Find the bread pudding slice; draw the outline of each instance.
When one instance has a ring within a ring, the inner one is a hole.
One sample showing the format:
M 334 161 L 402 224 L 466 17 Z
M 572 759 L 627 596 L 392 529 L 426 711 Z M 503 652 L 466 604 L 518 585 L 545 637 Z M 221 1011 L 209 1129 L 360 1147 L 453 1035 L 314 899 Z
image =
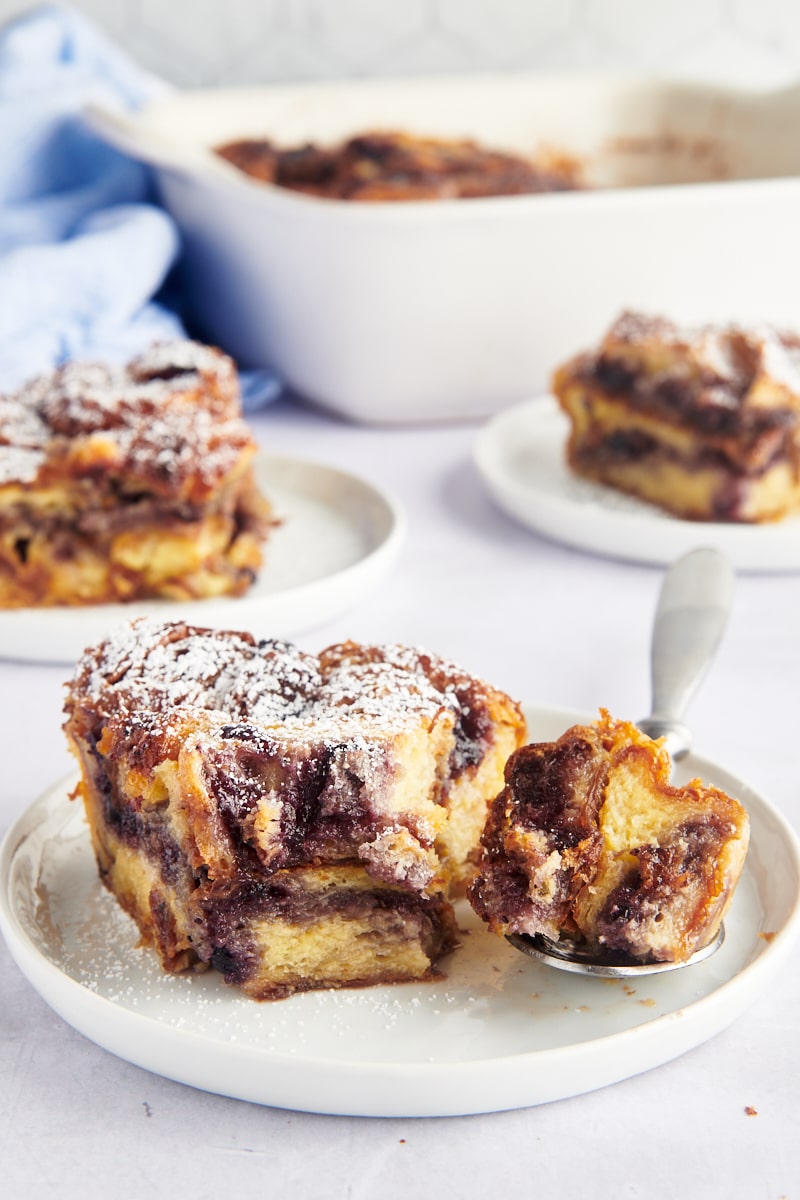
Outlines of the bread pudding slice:
M 610 952 L 644 962 L 682 962 L 715 938 L 732 898 L 746 857 L 749 833 L 748 815 L 736 800 L 695 778 L 683 788 L 669 785 L 670 759 L 661 741 L 651 741 L 632 724 L 614 719 L 602 709 L 600 719 L 591 725 L 570 727 L 556 742 L 526 745 L 510 757 L 505 773 L 505 788 L 491 805 L 482 841 L 483 857 L 469 896 L 477 913 L 498 934 L 518 933 L 576 940 L 601 954 Z
M 0 607 L 80 605 L 158 597 L 184 599 L 245 592 L 261 566 L 261 546 L 270 525 L 270 511 L 253 478 L 253 460 L 258 448 L 241 416 L 238 377 L 232 360 L 216 349 L 186 340 L 156 345 L 124 367 L 75 362 L 30 382 L 14 395 L 0 397 Z
M 101 877 L 170 972 L 209 964 L 256 999 L 275 998 L 303 990 L 428 978 L 456 940 L 451 900 L 469 879 L 489 801 L 502 784 L 504 761 L 525 739 L 521 710 L 506 695 L 436 656 L 402 646 L 335 645 L 314 656 L 286 643 L 146 619 L 128 625 L 85 654 L 68 689 L 66 733 L 82 767 L 80 785 Z
M 663 318 L 627 312 L 614 323 L 596 350 L 580 354 L 555 370 L 552 388 L 571 425 L 566 457 L 575 473 L 645 500 L 685 519 L 729 522 L 765 522 L 779 519 L 800 508 L 800 336 L 765 328 L 749 330 L 734 327 L 685 329 Z

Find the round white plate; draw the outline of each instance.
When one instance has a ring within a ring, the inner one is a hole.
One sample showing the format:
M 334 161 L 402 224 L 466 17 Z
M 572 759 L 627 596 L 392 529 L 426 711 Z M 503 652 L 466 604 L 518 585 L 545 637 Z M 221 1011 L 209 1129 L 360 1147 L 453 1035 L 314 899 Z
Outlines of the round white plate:
M 727 555 L 734 566 L 745 571 L 800 571 L 800 516 L 774 523 L 750 525 L 687 521 L 673 517 L 658 508 L 598 484 L 581 479 L 569 471 L 564 454 L 570 425 L 553 397 L 545 396 L 519 404 L 499 414 L 484 426 L 474 446 L 475 463 L 493 499 L 507 513 L 529 527 L 553 539 L 578 548 L 616 558 L 665 565 L 697 546 L 713 546 Z
M 397 502 L 374 485 L 348 473 L 321 464 L 261 454 L 256 461 L 256 478 L 281 524 L 270 532 L 265 548 L 265 563 L 256 582 L 245 596 L 188 601 L 156 601 L 74 608 L 45 608 L 0 611 L 0 657 L 29 661 L 74 662 L 87 646 L 102 639 L 114 625 L 142 615 L 154 615 L 165 620 L 186 619 L 202 627 L 244 629 L 257 636 L 287 638 L 337 617 L 359 599 L 393 567 L 405 535 L 406 520 Z
M 67 802 L 68 782 L 54 788 L 28 810 L 6 836 L 0 855 L 0 925 L 18 965 L 47 1002 L 81 1033 L 115 1054 L 149 1070 L 202 1089 L 273 1106 L 325 1113 L 378 1116 L 460 1115 L 529 1106 L 600 1088 L 675 1058 L 724 1028 L 762 991 L 787 956 L 800 926 L 800 852 L 791 829 L 765 799 L 715 765 L 691 755 L 675 774 L 680 780 L 698 774 L 735 794 L 748 808 L 752 824 L 751 850 L 726 923 L 726 943 L 712 958 L 689 969 L 634 982 L 569 976 L 516 952 L 505 940 L 488 933 L 464 903 L 457 914 L 465 931 L 462 946 L 446 962 L 446 979 L 426 984 L 310 993 L 271 1003 L 257 1003 L 226 987 L 215 973 L 171 977 L 160 970 L 153 952 L 137 948 L 137 930 L 99 883 L 81 807 Z M 581 715 L 533 707 L 526 712 L 533 738 L 552 739 Z

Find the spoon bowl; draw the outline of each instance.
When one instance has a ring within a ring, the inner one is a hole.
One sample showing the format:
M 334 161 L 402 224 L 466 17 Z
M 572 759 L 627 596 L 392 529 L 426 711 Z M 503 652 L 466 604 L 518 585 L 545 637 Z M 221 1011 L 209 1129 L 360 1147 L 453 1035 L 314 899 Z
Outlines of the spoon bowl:
M 574 973 L 609 978 L 631 977 L 664 973 L 684 968 L 706 960 L 720 948 L 725 938 L 724 924 L 720 926 L 715 937 L 686 960 L 658 962 L 639 962 L 628 957 L 609 952 L 600 957 L 595 950 L 567 938 L 556 942 L 544 935 L 508 934 L 507 939 L 514 948 L 530 956 L 562 970 Z

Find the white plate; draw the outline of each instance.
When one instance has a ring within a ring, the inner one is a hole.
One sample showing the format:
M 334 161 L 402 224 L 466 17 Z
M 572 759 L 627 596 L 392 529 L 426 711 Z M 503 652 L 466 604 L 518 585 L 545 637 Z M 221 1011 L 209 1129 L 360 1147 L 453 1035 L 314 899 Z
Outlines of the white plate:
M 0 657 L 32 661 L 73 662 L 87 646 L 102 639 L 114 625 L 147 614 L 167 619 L 186 619 L 205 627 L 245 629 L 257 636 L 287 638 L 335 618 L 357 601 L 393 567 L 405 536 L 406 520 L 396 500 L 361 478 L 324 465 L 288 458 L 260 455 L 256 462 L 256 476 L 282 524 L 270 532 L 265 548 L 265 564 L 256 582 L 245 596 L 189 601 L 158 601 L 71 608 L 0 610 Z
M 380 1116 L 458 1115 L 530 1106 L 602 1087 L 675 1058 L 726 1027 L 763 990 L 789 952 L 799 928 L 800 854 L 796 837 L 774 809 L 747 786 L 707 761 L 689 756 L 675 777 L 698 774 L 737 795 L 749 809 L 753 834 L 745 870 L 726 923 L 727 941 L 707 963 L 635 983 L 570 976 L 525 957 L 485 929 L 463 904 L 458 915 L 468 934 L 447 964 L 447 978 L 431 984 L 310 993 L 274 1003 L 255 1003 L 222 984 L 215 973 L 177 977 L 162 973 L 152 952 L 136 948 L 137 931 L 98 882 L 82 809 L 66 800 L 68 784 L 59 785 L 36 802 L 8 833 L 0 854 L 0 925 L 18 965 L 47 1002 L 76 1029 L 115 1054 L 149 1070 L 202 1089 L 269 1105 L 323 1113 Z M 581 715 L 530 708 L 526 712 L 534 738 L 554 738 Z
M 714 546 L 727 555 L 735 567 L 745 571 L 800 571 L 800 516 L 758 526 L 689 521 L 675 518 L 655 507 L 605 487 L 576 477 L 567 467 L 565 453 L 569 424 L 553 397 L 545 396 L 514 406 L 486 423 L 474 446 L 475 463 L 492 497 L 506 512 L 530 528 L 568 545 L 616 558 L 665 565 L 696 546 Z

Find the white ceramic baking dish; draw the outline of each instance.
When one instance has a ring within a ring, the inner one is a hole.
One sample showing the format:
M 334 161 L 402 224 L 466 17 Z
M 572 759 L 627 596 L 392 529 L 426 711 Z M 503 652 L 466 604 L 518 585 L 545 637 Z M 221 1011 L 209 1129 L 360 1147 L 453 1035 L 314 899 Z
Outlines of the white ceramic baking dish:
M 684 320 L 772 322 L 800 328 L 800 89 L 754 94 L 690 84 L 570 75 L 481 77 L 355 82 L 174 93 L 131 118 L 91 109 L 88 119 L 112 143 L 153 164 L 164 202 L 183 230 L 187 287 L 198 329 L 247 366 L 270 365 L 307 399 L 360 422 L 387 423 L 480 418 L 546 389 L 552 366 L 578 349 L 595 342 L 621 308 L 634 307 Z M 583 192 L 449 201 L 367 204 L 313 198 L 254 182 L 212 154 L 208 148 L 228 139 L 263 135 L 287 146 L 306 140 L 330 142 L 357 131 L 383 127 L 441 136 L 472 136 L 490 145 L 530 153 L 547 146 L 578 156 L 592 189 Z

